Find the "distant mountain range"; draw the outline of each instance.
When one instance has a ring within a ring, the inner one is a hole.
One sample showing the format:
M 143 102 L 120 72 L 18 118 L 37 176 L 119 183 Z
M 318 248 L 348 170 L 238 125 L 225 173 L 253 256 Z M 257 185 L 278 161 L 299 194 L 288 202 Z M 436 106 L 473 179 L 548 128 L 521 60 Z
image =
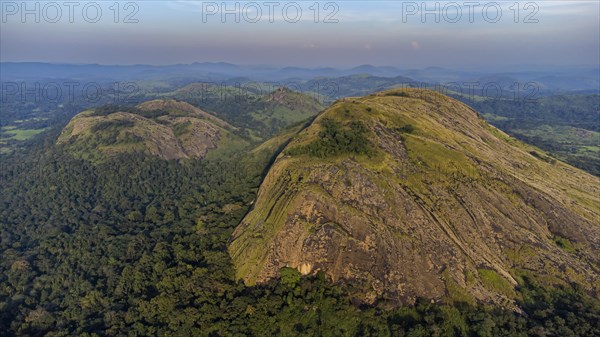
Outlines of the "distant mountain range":
M 255 81 L 300 81 L 321 78 L 321 77 L 334 78 L 356 75 L 367 75 L 391 78 L 401 76 L 410 78 L 415 81 L 434 84 L 439 83 L 478 83 L 481 87 L 488 83 L 496 82 L 524 84 L 530 82 L 536 83 L 543 90 L 563 91 L 582 90 L 598 91 L 600 87 L 600 68 L 592 66 L 586 67 L 533 67 L 517 70 L 512 69 L 500 70 L 466 70 L 435 67 L 419 69 L 408 69 L 390 66 L 375 66 L 366 64 L 351 68 L 318 67 L 314 68 L 298 67 L 279 67 L 264 65 L 238 65 L 221 62 L 215 63 L 211 62 L 169 65 L 114 65 L 80 64 L 26 63 L 0 62 L 1 81 L 25 81 L 35 79 L 79 79 L 89 81 L 175 80 L 184 81 L 225 81 L 233 78 L 246 79 L 251 78 Z

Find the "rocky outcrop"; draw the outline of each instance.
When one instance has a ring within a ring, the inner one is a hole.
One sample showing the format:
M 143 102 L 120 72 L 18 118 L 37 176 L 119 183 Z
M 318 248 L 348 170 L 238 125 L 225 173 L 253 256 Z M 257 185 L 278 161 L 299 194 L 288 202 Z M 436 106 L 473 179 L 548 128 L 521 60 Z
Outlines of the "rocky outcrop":
M 540 150 L 519 142 L 485 123 L 476 112 L 459 102 L 434 92 L 414 89 L 392 91 L 337 102 L 294 138 L 279 156 L 263 181 L 253 208 L 233 234 L 230 250 L 239 277 L 250 285 L 276 278 L 282 266 L 297 268 L 303 275 L 323 271 L 334 281 L 350 282 L 362 290 L 358 296 L 368 302 L 383 297 L 405 303 L 413 303 L 417 297 L 488 301 L 510 307 L 515 297 L 514 287 L 522 275 L 534 274 L 550 283 L 577 282 L 593 293 L 599 289 L 600 213 L 600 179 L 541 154 Z M 323 125 L 326 118 L 343 126 L 355 122 L 362 123 L 370 151 L 366 153 L 337 153 L 331 156 L 316 156 L 305 150 L 323 146 Z
M 87 111 L 79 114 L 72 119 L 62 132 L 57 141 L 58 145 L 65 145 L 72 153 L 84 156 L 99 157 L 131 152 L 143 152 L 166 160 L 188 158 L 203 158 L 211 151 L 231 145 L 242 148 L 246 141 L 235 135 L 236 129 L 229 124 L 189 104 L 172 100 L 155 100 L 143 103 L 129 111 L 116 111 L 108 113 L 99 113 L 95 111 Z

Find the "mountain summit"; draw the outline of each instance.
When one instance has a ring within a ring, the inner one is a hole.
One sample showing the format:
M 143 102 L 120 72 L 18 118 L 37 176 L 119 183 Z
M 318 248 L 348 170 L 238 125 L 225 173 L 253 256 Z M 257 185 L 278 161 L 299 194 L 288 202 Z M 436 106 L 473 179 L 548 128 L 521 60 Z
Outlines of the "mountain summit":
M 227 151 L 244 147 L 248 142 L 236 134 L 237 129 L 226 122 L 204 111 L 184 102 L 170 99 L 166 100 L 156 100 L 145 102 L 135 107 L 118 107 L 108 106 L 82 112 L 75 116 L 63 130 L 56 143 L 65 146 L 69 151 L 84 157 L 96 157 L 100 158 L 117 154 L 136 152 L 143 152 L 163 159 L 204 158 L 212 151 Z
M 334 281 L 343 280 L 359 288 L 362 300 L 371 302 L 381 297 L 412 304 L 419 297 L 472 302 L 476 300 L 512 306 L 517 295 L 514 288 L 526 278 L 533 277 L 549 284 L 579 283 L 591 293 L 599 291 L 600 221 L 600 179 L 552 158 L 538 149 L 515 140 L 485 122 L 478 113 L 462 103 L 433 91 L 411 89 L 386 91 L 364 97 L 339 100 L 296 135 L 278 156 L 262 183 L 254 206 L 234 232 L 229 250 L 240 278 L 250 285 L 277 278 L 283 267 L 295 268 L 303 274 L 323 272 Z

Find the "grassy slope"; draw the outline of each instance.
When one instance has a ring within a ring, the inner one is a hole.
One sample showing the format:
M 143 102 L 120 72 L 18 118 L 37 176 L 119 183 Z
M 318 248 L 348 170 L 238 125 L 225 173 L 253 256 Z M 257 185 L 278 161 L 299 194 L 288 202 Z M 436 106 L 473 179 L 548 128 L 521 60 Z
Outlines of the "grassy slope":
M 454 201 L 443 200 L 445 191 L 460 193 L 470 193 L 469 189 L 478 190 L 480 194 L 490 193 L 507 204 L 500 207 L 515 207 L 514 212 L 541 215 L 538 211 L 527 210 L 528 201 L 514 189 L 516 184 L 552 197 L 554 202 L 593 224 L 589 230 L 597 235 L 600 180 L 561 162 L 554 161 L 541 150 L 518 141 L 486 123 L 474 112 L 460 103 L 433 92 L 417 90 L 404 90 L 342 100 L 334 104 L 291 142 L 280 156 L 263 183 L 255 207 L 235 233 L 230 250 L 237 268 L 237 274 L 251 284 L 264 279 L 265 267 L 272 258 L 265 250 L 275 244 L 273 240 L 287 225 L 289 218 L 310 194 L 317 194 L 325 203 L 340 204 L 340 200 L 319 184 L 304 182 L 317 170 L 330 170 L 332 166 L 343 170 L 348 159 L 370 171 L 369 175 L 383 194 L 382 203 L 398 205 L 397 196 L 390 191 L 399 186 L 415 195 L 426 208 L 432 209 L 441 222 L 448 224 L 447 234 L 459 246 L 469 242 L 468 236 L 478 234 L 457 232 L 451 208 L 460 206 Z M 408 157 L 399 162 L 394 149 L 382 148 L 381 144 L 372 143 L 373 152 L 367 155 L 343 155 L 320 159 L 309 155 L 291 155 L 295 150 L 319 140 L 321 123 L 324 118 L 332 119 L 344 124 L 351 120 L 364 122 L 368 130 L 367 139 L 379 139 L 378 129 L 399 130 L 409 124 L 414 128 L 413 132 L 400 134 Z M 469 256 L 486 255 L 487 264 L 507 282 L 515 282 L 515 272 L 507 263 L 508 257 L 498 256 L 494 248 L 479 244 L 473 247 L 466 245 L 461 247 Z M 568 259 L 553 242 L 542 228 L 533 230 L 543 244 L 543 253 L 554 258 Z M 582 241 L 580 246 L 583 250 L 592 249 L 576 228 L 554 228 L 551 229 Z M 304 238 L 318 230 L 313 222 L 304 222 Z M 560 271 L 554 266 L 546 268 L 548 273 L 560 277 Z M 347 205 L 338 205 L 345 212 L 350 213 L 358 211 Z M 577 264 L 575 273 L 585 273 L 583 264 Z M 411 235 L 399 234 L 405 240 L 412 240 Z M 470 274 L 480 275 L 474 268 Z M 570 280 L 582 278 L 574 275 Z M 540 256 L 536 250 L 532 256 Z M 511 250 L 504 247 L 506 254 Z
M 558 158 L 598 176 L 600 175 L 600 133 L 600 95 L 558 95 L 556 96 L 538 98 L 534 100 L 525 102 L 517 100 L 493 100 L 478 96 L 463 96 L 462 100 L 482 113 L 486 120 L 510 134 L 528 143 L 542 148 Z M 453 93 L 454 97 L 459 97 L 458 93 Z

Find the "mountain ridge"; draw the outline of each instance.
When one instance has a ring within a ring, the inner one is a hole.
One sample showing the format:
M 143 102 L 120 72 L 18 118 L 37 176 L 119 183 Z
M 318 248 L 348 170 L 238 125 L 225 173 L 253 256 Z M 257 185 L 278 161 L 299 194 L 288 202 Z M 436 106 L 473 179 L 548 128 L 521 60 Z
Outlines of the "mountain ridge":
M 382 296 L 401 302 L 413 303 L 417 297 L 438 299 L 451 297 L 492 302 L 511 307 L 517 295 L 514 288 L 529 274 L 540 276 L 552 284 L 579 282 L 590 292 L 598 292 L 598 225 L 598 179 L 546 155 L 543 151 L 515 140 L 485 122 L 478 113 L 458 101 L 428 90 L 407 89 L 387 91 L 363 97 L 338 100 L 295 137 L 280 154 L 262 183 L 254 206 L 234 232 L 229 249 L 239 277 L 250 285 L 278 277 L 280 268 L 291 267 L 306 275 L 322 271 L 335 281 L 343 279 L 363 287 L 363 300 L 371 302 Z M 570 253 L 564 246 L 576 246 Z

